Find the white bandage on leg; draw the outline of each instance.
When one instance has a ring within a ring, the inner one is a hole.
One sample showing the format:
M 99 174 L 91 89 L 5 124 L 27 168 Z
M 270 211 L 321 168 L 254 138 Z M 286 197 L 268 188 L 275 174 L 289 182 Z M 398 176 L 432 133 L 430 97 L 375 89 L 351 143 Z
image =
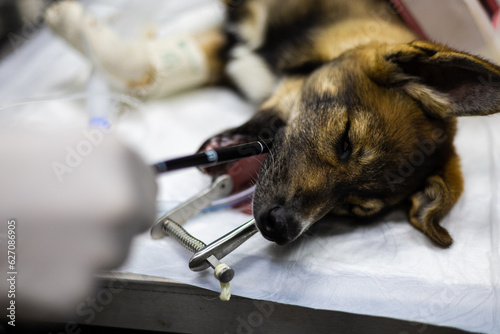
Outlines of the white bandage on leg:
M 185 89 L 196 87 L 206 82 L 209 75 L 208 68 L 203 51 L 193 37 L 187 36 L 172 37 L 164 40 L 156 40 L 133 42 L 127 42 L 118 37 L 109 27 L 88 14 L 79 2 L 73 1 L 64 1 L 55 4 L 47 10 L 45 17 L 47 23 L 52 31 L 64 39 L 72 46 L 83 54 L 91 57 L 96 66 L 106 74 L 116 88 L 137 95 L 145 97 L 169 95 Z
M 185 89 L 202 85 L 208 81 L 209 73 L 206 61 L 205 56 L 198 43 L 192 36 L 177 36 L 175 37 L 170 37 L 164 40 L 151 41 L 148 45 L 148 51 L 155 73 L 155 81 L 150 84 L 148 96 L 163 96 L 178 92 Z

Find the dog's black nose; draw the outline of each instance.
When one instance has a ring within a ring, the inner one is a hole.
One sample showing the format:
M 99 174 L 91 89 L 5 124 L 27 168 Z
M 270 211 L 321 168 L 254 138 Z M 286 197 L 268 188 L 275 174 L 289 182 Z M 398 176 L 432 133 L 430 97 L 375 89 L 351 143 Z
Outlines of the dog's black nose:
M 257 224 L 263 236 L 267 239 L 275 242 L 279 244 L 284 244 L 289 241 L 289 228 L 292 218 L 286 211 L 283 206 L 275 205 L 264 211 L 257 220 Z

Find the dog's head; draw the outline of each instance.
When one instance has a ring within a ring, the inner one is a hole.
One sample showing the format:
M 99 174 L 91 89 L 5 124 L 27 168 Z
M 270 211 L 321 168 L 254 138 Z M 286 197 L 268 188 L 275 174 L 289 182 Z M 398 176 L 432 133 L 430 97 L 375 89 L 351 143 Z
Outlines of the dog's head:
M 451 244 L 452 238 L 438 223 L 454 204 L 462 192 L 462 180 L 458 158 L 453 147 L 457 116 L 482 115 L 492 114 L 500 110 L 500 69 L 487 61 L 430 42 L 414 42 L 409 44 L 394 46 L 375 44 L 354 49 L 319 67 L 308 75 L 291 78 L 263 107 L 285 117 L 286 125 L 277 132 L 272 150 L 262 167 L 254 197 L 253 208 L 258 227 L 265 237 L 279 244 L 284 244 L 293 240 L 328 213 L 366 217 L 379 213 L 385 209 L 406 201 L 410 203 L 409 218 L 411 223 L 425 233 L 437 244 L 445 247 Z

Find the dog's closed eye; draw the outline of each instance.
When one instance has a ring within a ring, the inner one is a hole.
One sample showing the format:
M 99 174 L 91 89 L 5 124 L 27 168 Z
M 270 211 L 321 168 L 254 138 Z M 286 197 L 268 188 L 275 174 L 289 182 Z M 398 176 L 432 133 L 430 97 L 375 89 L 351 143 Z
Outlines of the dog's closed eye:
M 352 151 L 352 144 L 349 138 L 350 121 L 348 121 L 344 132 L 340 139 L 338 146 L 338 150 L 341 163 L 342 162 L 346 162 L 350 158 Z

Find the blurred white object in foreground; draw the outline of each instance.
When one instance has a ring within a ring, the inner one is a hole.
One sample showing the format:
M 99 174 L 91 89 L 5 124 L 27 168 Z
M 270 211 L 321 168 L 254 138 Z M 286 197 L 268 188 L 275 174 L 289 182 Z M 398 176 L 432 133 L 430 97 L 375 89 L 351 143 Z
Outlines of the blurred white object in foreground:
M 74 313 L 76 305 L 85 299 L 92 286 L 92 277 L 96 271 L 115 267 L 125 260 L 132 237 L 150 227 L 154 219 L 156 190 L 155 176 L 151 168 L 145 165 L 137 155 L 118 141 L 107 129 L 74 129 L 62 131 L 55 129 L 45 131 L 25 128 L 12 130 L 3 129 L 0 133 L 0 231 L 2 235 L 0 269 L 4 273 L 17 271 L 15 303 L 22 306 L 17 309 L 20 316 L 43 316 L 39 310 Z M 15 254 L 16 262 L 13 268 L 7 262 L 7 222 L 15 220 Z M 5 301 L 9 287 L 5 279 L 0 284 L 0 300 Z

